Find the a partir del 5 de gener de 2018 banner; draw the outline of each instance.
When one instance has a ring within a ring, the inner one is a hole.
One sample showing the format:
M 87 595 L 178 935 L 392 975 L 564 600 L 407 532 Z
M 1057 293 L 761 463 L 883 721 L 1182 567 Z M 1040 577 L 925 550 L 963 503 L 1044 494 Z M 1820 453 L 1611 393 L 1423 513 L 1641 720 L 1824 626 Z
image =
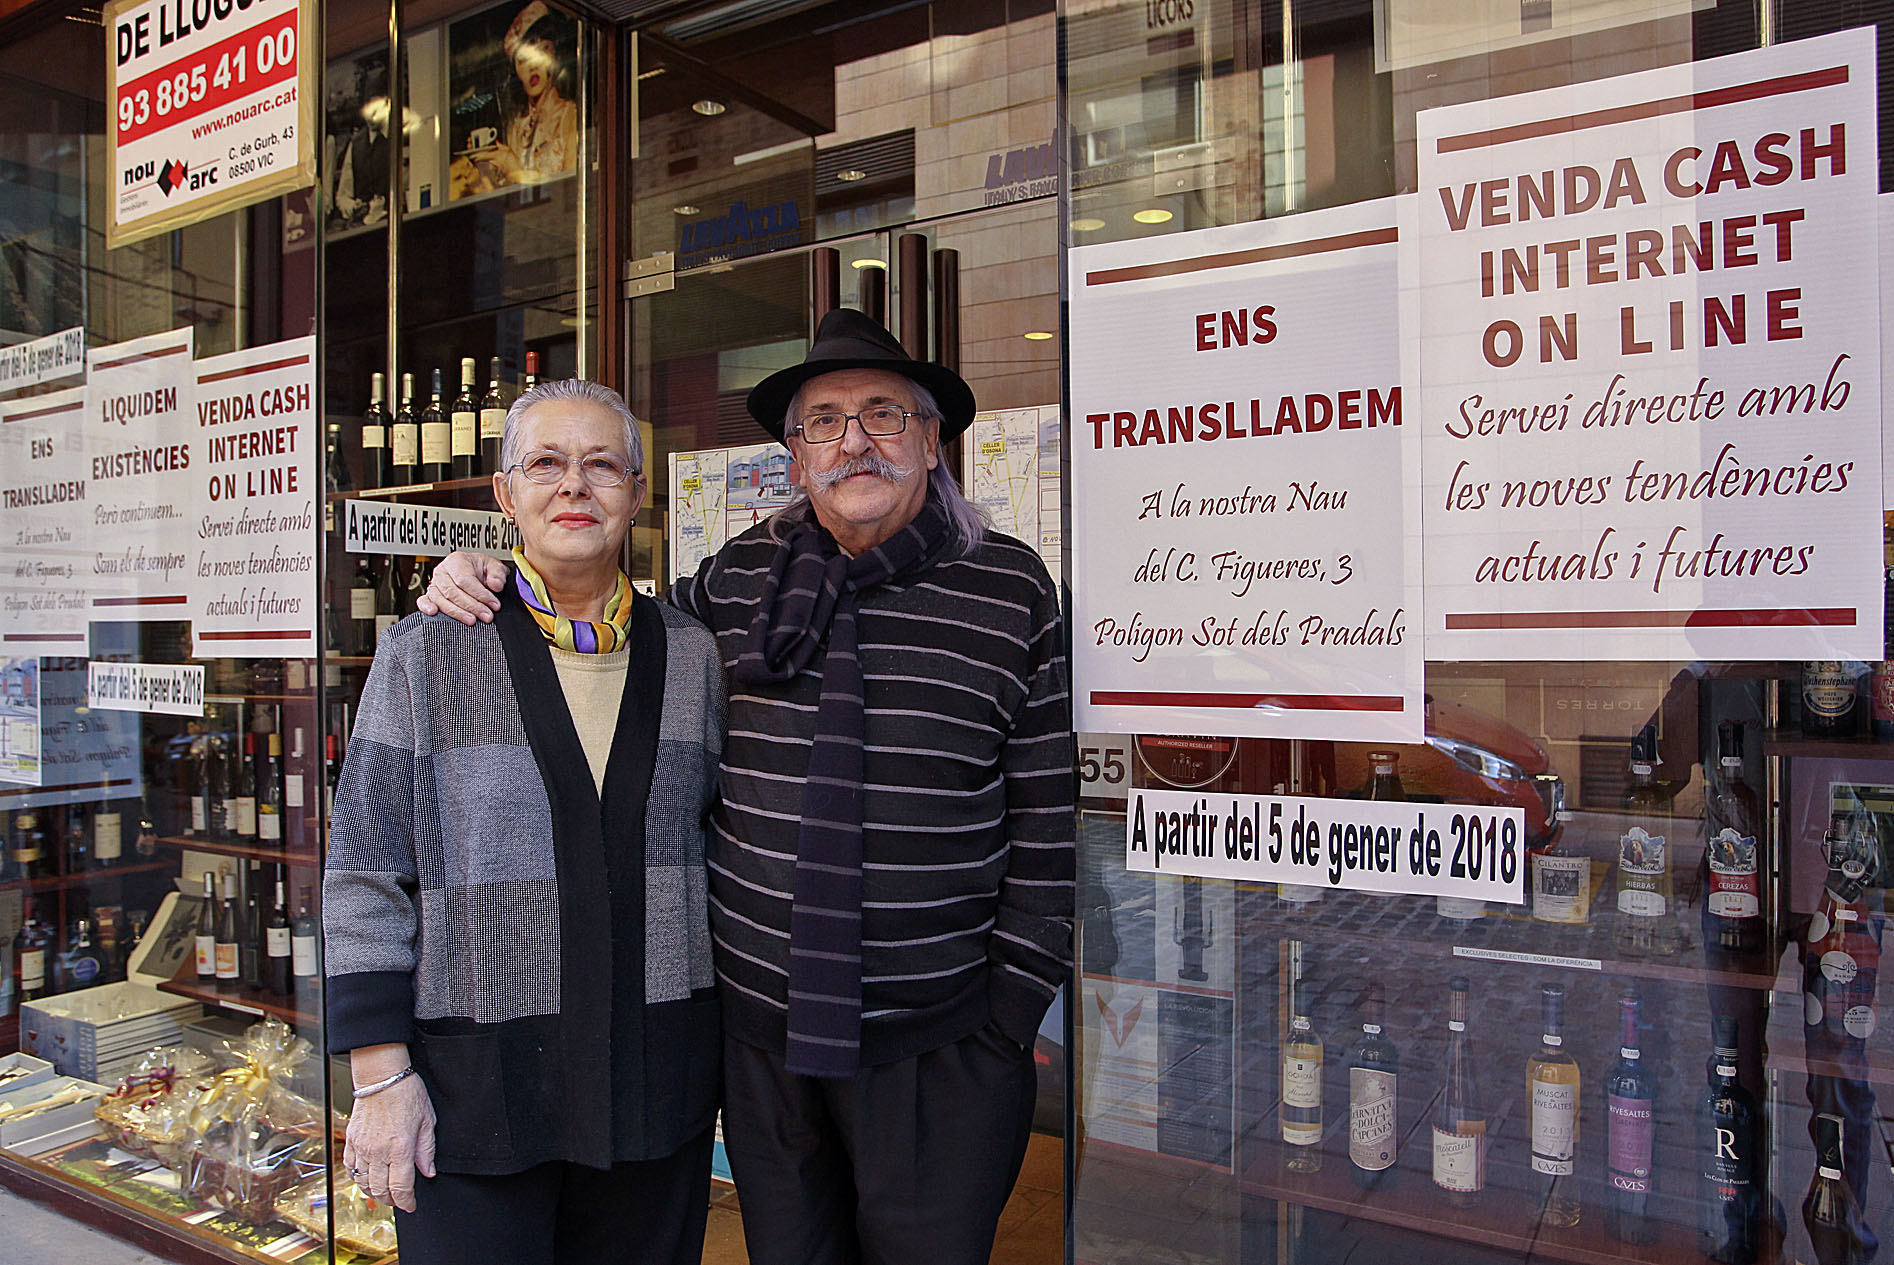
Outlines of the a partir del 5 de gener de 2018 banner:
M 108 34 L 109 175 L 107 242 L 114 247 L 314 183 L 320 33 L 313 0 L 114 0 L 103 11 Z

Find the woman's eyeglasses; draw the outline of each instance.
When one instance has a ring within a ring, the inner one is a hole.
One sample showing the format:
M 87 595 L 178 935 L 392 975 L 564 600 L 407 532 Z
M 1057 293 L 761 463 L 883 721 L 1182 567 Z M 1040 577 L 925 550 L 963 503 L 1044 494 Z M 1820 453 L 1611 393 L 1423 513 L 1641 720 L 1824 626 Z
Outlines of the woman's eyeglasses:
M 621 485 L 638 474 L 624 457 L 610 453 L 591 453 L 577 459 L 582 477 L 590 487 L 612 487 Z M 502 473 L 509 473 L 516 468 L 530 481 L 542 484 L 557 484 L 565 479 L 573 459 L 555 450 L 532 450 Z

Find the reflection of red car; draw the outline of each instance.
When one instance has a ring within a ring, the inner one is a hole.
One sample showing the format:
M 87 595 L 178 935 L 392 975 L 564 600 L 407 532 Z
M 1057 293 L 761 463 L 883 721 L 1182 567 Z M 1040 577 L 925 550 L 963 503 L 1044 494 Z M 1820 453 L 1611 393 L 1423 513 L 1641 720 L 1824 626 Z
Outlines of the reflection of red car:
M 1408 797 L 1523 809 L 1529 849 L 1546 847 L 1561 831 L 1565 789 L 1543 748 L 1517 728 L 1489 714 L 1463 704 L 1437 701 L 1430 696 L 1426 708 L 1426 745 L 1398 747 L 1400 779 Z M 1368 751 L 1385 748 L 1385 744 L 1336 743 L 1336 783 L 1344 793 L 1365 788 L 1369 780 Z

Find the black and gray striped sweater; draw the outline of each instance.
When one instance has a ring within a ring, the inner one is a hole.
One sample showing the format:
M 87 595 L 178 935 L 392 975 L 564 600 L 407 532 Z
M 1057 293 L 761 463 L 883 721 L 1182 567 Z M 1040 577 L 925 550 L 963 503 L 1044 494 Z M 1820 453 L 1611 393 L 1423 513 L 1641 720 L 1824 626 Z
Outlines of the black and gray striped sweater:
M 970 552 L 864 596 L 860 617 L 860 648 L 865 684 L 863 986 L 862 1062 L 888 1063 L 941 1047 L 992 1023 L 1014 1041 L 1027 1046 L 1071 964 L 1074 857 L 1074 773 L 1064 634 L 1056 587 L 1036 554 L 1012 537 L 991 533 Z M 712 936 L 727 1033 L 780 1055 L 785 1047 L 789 932 L 799 818 L 820 686 L 820 660 L 789 683 L 757 687 L 732 681 L 720 792 L 707 845 Z M 761 523 L 730 543 L 675 589 L 672 601 L 713 630 L 727 671 L 742 650 L 776 546 Z

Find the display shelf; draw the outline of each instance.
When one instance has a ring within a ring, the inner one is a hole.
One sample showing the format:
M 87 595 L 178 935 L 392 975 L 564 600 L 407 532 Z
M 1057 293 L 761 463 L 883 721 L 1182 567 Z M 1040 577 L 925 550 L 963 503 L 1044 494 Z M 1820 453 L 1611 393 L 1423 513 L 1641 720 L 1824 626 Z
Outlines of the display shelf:
M 119 879 L 134 875 L 172 869 L 174 864 L 168 861 L 153 861 L 90 869 L 74 874 L 58 875 L 26 880 L 15 879 L 0 881 L 0 891 L 11 890 L 37 892 L 86 887 L 96 881 Z
M 229 1262 L 272 1262 L 281 1260 L 239 1243 L 211 1240 L 206 1232 L 118 1192 L 103 1183 L 82 1182 L 62 1171 L 58 1160 L 71 1153 L 98 1144 L 95 1140 L 33 1158 L 0 1149 L 0 1185 L 31 1201 L 180 1265 L 225 1265 Z
M 311 849 L 290 850 L 285 848 L 189 836 L 179 837 L 161 836 L 158 841 L 162 845 L 171 848 L 247 858 L 279 863 L 300 869 L 314 868 L 318 862 L 317 854 Z
M 476 477 L 366 489 L 356 489 L 328 492 L 327 499 L 332 502 L 353 499 L 390 499 L 403 496 L 455 492 L 478 488 L 491 489 L 491 475 L 481 475 Z
M 195 963 L 188 958 L 180 975 L 172 980 L 159 982 L 157 987 L 161 990 L 212 1006 L 222 1007 L 257 1016 L 274 1016 L 294 1025 L 309 1025 L 317 1022 L 318 1016 L 299 1009 L 295 1003 L 262 990 L 239 985 L 230 990 L 200 984 L 194 975 Z
M 1815 739 L 1802 737 L 1790 730 L 1766 735 L 1764 745 L 1765 754 L 1787 757 L 1827 758 L 1894 761 L 1894 743 L 1881 742 L 1871 737 Z

